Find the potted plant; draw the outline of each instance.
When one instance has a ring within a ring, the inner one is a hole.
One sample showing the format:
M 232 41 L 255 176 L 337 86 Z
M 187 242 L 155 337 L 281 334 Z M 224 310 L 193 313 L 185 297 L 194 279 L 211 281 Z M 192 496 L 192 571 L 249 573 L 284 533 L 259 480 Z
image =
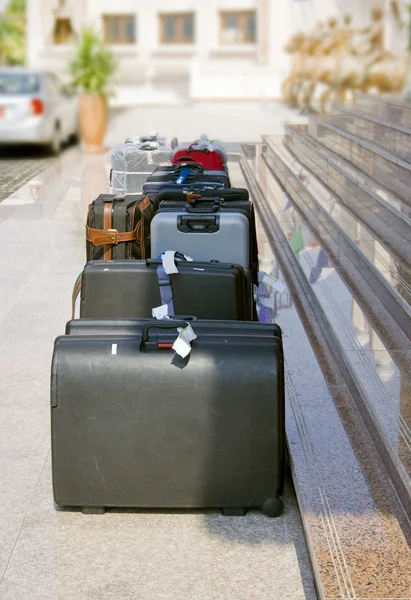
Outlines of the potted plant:
M 111 92 L 108 88 L 108 83 L 116 68 L 116 62 L 112 53 L 104 44 L 99 35 L 93 28 L 87 28 L 82 31 L 75 55 L 70 67 L 72 78 L 72 87 L 80 93 L 79 99 L 80 117 L 80 129 L 85 151 L 91 154 L 102 153 L 104 136 L 107 128 L 107 99 Z

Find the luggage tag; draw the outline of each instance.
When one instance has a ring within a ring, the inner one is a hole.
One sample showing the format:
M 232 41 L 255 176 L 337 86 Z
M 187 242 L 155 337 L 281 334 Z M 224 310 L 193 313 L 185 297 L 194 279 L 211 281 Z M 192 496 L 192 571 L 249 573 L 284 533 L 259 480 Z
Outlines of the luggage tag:
M 164 304 L 160 306 L 152 309 L 152 315 L 154 319 L 160 320 L 169 319 L 168 312 L 168 304 Z
M 164 270 L 167 275 L 175 274 L 179 272 L 175 263 L 175 256 L 176 252 L 174 251 L 167 251 L 161 255 L 161 258 Z
M 186 328 L 177 328 L 179 334 L 172 347 L 177 354 L 183 358 L 187 357 L 191 351 L 191 342 L 197 338 L 197 336 L 189 323 Z
M 188 168 L 183 168 L 179 176 L 176 180 L 176 184 L 180 185 L 184 183 L 184 182 L 190 174 L 191 172 L 192 171 Z

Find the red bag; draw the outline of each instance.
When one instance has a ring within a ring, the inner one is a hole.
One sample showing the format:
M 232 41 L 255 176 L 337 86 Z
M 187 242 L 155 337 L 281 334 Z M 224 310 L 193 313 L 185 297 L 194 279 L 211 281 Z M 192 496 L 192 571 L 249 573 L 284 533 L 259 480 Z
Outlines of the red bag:
M 177 164 L 187 162 L 193 162 L 201 164 L 205 170 L 209 170 L 224 171 L 225 169 L 223 158 L 219 152 L 215 150 L 209 150 L 205 149 L 199 150 L 194 150 L 192 147 L 195 143 L 188 148 L 179 150 L 174 155 L 173 160 L 173 164 Z

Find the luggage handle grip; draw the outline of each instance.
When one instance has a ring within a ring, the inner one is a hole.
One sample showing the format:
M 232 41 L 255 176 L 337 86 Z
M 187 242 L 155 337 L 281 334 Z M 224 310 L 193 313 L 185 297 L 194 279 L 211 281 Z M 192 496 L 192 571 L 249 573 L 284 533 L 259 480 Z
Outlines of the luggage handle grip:
M 178 260 L 184 262 L 189 262 L 184 254 L 179 252 L 180 251 L 176 251 L 174 256 L 175 260 Z M 153 258 L 150 258 L 146 259 L 146 265 L 148 266 L 152 264 L 153 263 L 157 264 L 162 261 L 161 260 L 160 258 L 155 259 Z
M 188 203 L 185 206 L 186 213 L 187 212 L 191 214 L 195 213 L 199 214 L 210 213 L 215 213 L 219 211 L 220 205 L 216 203 L 205 206 L 195 207 Z
M 141 347 L 144 347 L 148 341 L 149 329 L 155 328 L 165 330 L 176 329 L 179 327 L 186 328 L 189 324 L 185 321 L 181 320 L 181 321 L 170 319 L 171 320 L 157 321 L 152 321 L 144 325 L 142 332 Z
M 140 145 L 140 150 L 150 151 L 154 151 L 160 148 L 160 144 L 159 143 L 155 141 L 150 141 L 152 142 L 145 142 L 141 144 Z
M 206 154 L 210 154 L 210 150 L 206 148 L 200 149 L 202 150 L 197 150 L 192 147 L 198 144 L 196 143 L 198 142 L 194 142 L 194 143 L 190 145 L 187 151 L 187 153 L 194 152 L 202 152 Z
M 179 171 L 185 166 L 190 169 L 194 171 L 203 172 L 204 169 L 203 166 L 196 162 L 193 158 L 186 156 L 182 156 L 176 160 L 176 162 L 174 166 L 176 167 L 175 171 Z
M 184 233 L 216 233 L 219 229 L 219 218 L 216 216 L 208 216 L 203 215 L 194 218 L 190 216 L 180 216 L 179 221 L 177 227 L 178 230 Z

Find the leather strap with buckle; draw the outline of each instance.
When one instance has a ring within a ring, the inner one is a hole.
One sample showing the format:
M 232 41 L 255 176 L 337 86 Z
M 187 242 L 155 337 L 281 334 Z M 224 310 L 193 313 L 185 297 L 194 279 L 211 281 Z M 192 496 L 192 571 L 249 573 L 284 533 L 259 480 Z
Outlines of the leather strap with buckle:
M 95 246 L 108 245 L 116 245 L 120 243 L 136 241 L 139 245 L 141 242 L 141 222 L 139 222 L 137 226 L 133 231 L 127 232 L 119 232 L 114 229 L 105 229 L 107 230 L 93 229 L 87 226 L 86 227 L 86 239 Z

